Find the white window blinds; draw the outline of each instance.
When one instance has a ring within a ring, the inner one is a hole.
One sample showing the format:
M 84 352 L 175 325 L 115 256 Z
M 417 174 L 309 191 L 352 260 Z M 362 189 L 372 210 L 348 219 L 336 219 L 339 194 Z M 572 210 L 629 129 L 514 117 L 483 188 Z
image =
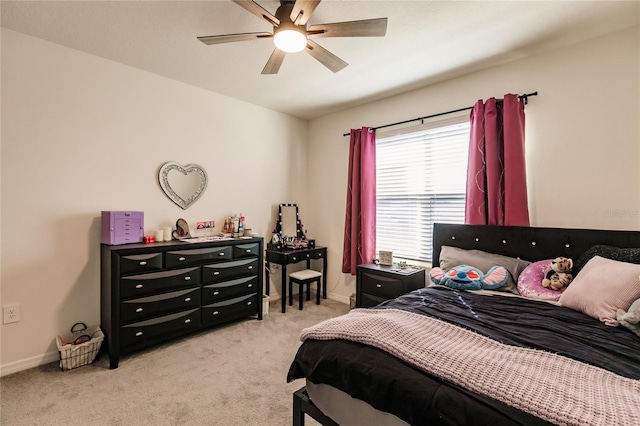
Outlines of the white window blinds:
M 470 121 L 466 115 L 429 125 L 420 129 L 390 136 L 378 135 L 376 144 L 377 208 L 376 250 L 392 251 L 394 257 L 408 260 L 431 261 L 432 253 L 432 230 L 434 222 L 449 223 L 464 223 L 465 194 Z

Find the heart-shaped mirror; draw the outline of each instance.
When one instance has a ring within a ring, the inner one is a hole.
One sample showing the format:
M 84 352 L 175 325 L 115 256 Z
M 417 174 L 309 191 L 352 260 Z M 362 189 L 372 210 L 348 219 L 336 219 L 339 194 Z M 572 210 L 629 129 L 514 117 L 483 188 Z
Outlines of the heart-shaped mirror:
M 159 173 L 159 183 L 166 195 L 175 203 L 183 209 L 187 209 L 192 204 L 200 198 L 207 186 L 207 176 L 206 172 L 201 166 L 194 164 L 183 166 L 175 162 L 168 162 L 161 166 Z

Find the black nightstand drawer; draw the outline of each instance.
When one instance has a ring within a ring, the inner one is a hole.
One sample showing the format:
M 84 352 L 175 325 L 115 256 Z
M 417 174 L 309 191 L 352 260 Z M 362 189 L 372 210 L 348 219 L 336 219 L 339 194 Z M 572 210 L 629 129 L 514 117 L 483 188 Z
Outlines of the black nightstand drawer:
M 389 299 L 387 298 L 383 298 L 372 295 L 366 293 L 362 293 L 361 296 L 361 306 L 358 307 L 370 307 L 375 306 Z
M 397 295 L 403 294 L 403 283 L 401 279 L 391 276 L 391 277 L 373 273 L 363 272 L 361 279 L 362 292 L 380 297 L 391 298 L 397 297 Z

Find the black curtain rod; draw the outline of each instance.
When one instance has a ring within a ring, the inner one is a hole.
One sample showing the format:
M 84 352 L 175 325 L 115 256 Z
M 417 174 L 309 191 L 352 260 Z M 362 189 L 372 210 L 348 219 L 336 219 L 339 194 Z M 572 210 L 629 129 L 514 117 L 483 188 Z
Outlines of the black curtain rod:
M 474 105 L 470 107 L 467 107 L 449 111 L 416 118 L 408 120 L 392 123 L 371 128 L 373 131 L 383 128 L 404 124 L 416 121 L 419 121 L 440 116 L 459 112 L 474 109 Z M 524 100 L 525 106 L 528 102 L 528 97 L 537 96 L 538 92 L 537 91 L 532 93 L 521 95 L 517 97 Z M 349 136 L 351 132 L 343 134 L 343 136 Z

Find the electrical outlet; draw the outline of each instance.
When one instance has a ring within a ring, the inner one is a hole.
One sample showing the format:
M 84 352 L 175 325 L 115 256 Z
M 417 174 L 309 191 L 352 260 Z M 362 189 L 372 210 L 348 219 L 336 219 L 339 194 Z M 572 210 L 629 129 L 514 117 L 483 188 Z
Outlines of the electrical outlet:
M 3 306 L 3 312 L 4 318 L 3 323 L 6 324 L 12 323 L 20 321 L 20 304 L 11 304 Z

